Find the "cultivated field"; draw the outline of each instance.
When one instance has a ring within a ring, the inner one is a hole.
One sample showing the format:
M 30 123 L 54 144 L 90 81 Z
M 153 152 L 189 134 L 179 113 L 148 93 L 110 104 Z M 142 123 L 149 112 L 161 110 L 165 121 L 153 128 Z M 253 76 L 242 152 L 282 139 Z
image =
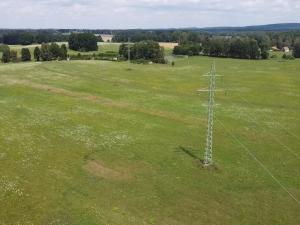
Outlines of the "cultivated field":
M 165 48 L 166 49 L 173 49 L 180 44 L 176 43 L 168 42 L 160 42 L 159 44 L 160 46 Z
M 173 67 L 166 65 L 129 65 L 125 63 L 98 61 L 79 61 L 34 63 L 0 64 L 0 225 L 154 225 L 199 225 L 203 224 L 242 225 L 298 225 L 300 221 L 300 167 L 300 61 L 262 60 L 258 61 L 223 59 L 216 59 L 217 72 L 225 77 L 218 77 L 217 88 L 225 90 L 216 93 L 216 108 L 214 146 L 215 169 L 203 169 L 200 162 L 203 158 L 206 127 L 206 115 L 207 93 L 196 91 L 207 87 L 209 80 L 201 75 L 208 72 L 213 59 L 206 57 L 194 57 L 186 59 L 178 59 Z

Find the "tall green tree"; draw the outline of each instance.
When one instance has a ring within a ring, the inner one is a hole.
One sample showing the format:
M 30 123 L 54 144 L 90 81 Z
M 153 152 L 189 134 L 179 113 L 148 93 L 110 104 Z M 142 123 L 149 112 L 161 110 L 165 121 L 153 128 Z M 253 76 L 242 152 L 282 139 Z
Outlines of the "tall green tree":
M 270 50 L 271 45 L 271 41 L 270 37 L 266 34 L 262 33 L 263 34 L 258 34 L 254 37 L 257 42 L 258 45 L 262 52 Z
M 41 57 L 41 51 L 39 47 L 35 47 L 34 52 L 34 58 L 36 61 L 40 61 Z
M 119 50 L 119 55 L 124 59 L 128 60 L 128 48 L 129 46 L 130 50 L 131 59 L 132 57 L 132 51 L 133 45 L 131 44 L 128 46 L 128 44 L 123 43 L 123 44 L 120 45 Z
M 49 47 L 49 48 L 50 53 L 51 51 L 52 59 L 58 59 L 60 58 L 62 54 L 60 46 L 56 43 L 51 43 Z
M 1 62 L 2 61 L 4 63 L 9 63 L 10 61 L 10 50 L 7 50 L 3 51 Z
M 67 46 L 64 44 L 61 45 L 61 51 L 60 49 L 61 53 L 61 56 L 60 56 L 62 60 L 66 60 L 68 56 L 68 53 Z
M 9 46 L 4 44 L 0 44 L 0 52 L 3 52 L 7 50 L 10 51 L 10 50 Z
M 52 55 L 50 50 L 50 46 L 47 44 L 42 44 L 41 49 L 41 57 L 42 61 L 51 61 L 52 59 Z
M 10 57 L 12 62 L 17 62 L 18 60 L 18 55 L 17 51 L 13 50 L 11 50 L 10 53 Z
M 94 34 L 90 33 L 72 33 L 69 38 L 69 48 L 76 51 L 80 51 L 84 52 L 91 51 L 97 51 L 98 49 L 98 44 L 97 46 L 98 39 Z
M 300 58 L 300 39 L 298 40 L 296 40 L 296 42 L 294 44 L 293 54 L 295 58 Z
M 270 55 L 269 50 L 263 50 L 261 53 L 261 58 L 264 59 L 268 59 Z
M 22 48 L 21 53 L 21 60 L 24 61 L 31 61 L 31 54 L 28 48 Z
M 250 57 L 250 59 L 259 59 L 260 55 L 261 55 L 261 51 L 256 40 L 252 39 L 248 40 L 247 40 L 245 44 L 248 45 L 248 49 L 249 53 L 248 54 Z

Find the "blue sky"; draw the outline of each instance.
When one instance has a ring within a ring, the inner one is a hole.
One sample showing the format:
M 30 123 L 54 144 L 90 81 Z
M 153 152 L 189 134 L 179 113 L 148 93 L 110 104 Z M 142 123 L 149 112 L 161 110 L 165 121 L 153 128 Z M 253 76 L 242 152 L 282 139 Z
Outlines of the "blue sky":
M 231 26 L 238 26 L 262 24 L 293 22 L 300 22 L 300 0 L 0 0 L 1 15 L 0 24 L 0 28 L 109 28 L 113 29 L 122 28 L 169 28 L 192 27 Z

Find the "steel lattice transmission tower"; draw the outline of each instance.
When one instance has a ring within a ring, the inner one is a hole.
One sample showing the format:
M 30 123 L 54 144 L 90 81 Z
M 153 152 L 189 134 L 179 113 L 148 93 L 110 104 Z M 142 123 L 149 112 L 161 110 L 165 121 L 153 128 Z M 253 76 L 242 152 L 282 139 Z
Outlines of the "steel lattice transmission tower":
M 208 112 L 207 131 L 206 142 L 204 160 L 204 166 L 208 166 L 213 164 L 213 135 L 214 115 L 214 99 L 215 95 L 216 75 L 216 71 L 215 62 L 213 62 L 210 73 L 209 78 L 210 76 L 210 86 L 208 92 L 209 92 L 208 107 Z

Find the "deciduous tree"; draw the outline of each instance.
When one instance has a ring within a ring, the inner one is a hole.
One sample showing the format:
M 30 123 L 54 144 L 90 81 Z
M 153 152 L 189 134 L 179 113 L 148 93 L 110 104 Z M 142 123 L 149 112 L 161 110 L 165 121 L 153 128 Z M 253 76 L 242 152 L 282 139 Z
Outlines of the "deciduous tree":
M 10 53 L 10 57 L 12 62 L 17 62 L 18 60 L 18 55 L 17 51 L 13 50 L 11 50 Z
M 4 63 L 9 63 L 10 61 L 10 50 L 7 50 L 3 51 L 1 62 L 2 61 Z
M 47 44 L 42 44 L 41 49 L 41 57 L 42 61 L 50 61 L 52 60 L 52 56 L 49 45 Z
M 64 44 L 62 44 L 61 47 L 61 56 L 60 56 L 62 60 L 66 60 L 67 59 L 68 49 L 67 51 L 67 46 Z
M 40 61 L 41 55 L 41 51 L 39 47 L 35 47 L 34 52 L 34 58 L 36 61 Z
M 94 34 L 90 33 L 77 33 L 79 34 L 72 33 L 69 38 L 69 48 L 76 51 L 84 51 L 82 52 L 91 51 L 96 51 L 98 50 L 98 46 L 97 44 L 98 40 L 96 36 Z
M 295 58 L 300 58 L 300 39 L 296 41 L 294 45 L 293 54 Z
M 21 60 L 24 61 L 31 61 L 31 54 L 28 48 L 22 48 L 21 53 Z

